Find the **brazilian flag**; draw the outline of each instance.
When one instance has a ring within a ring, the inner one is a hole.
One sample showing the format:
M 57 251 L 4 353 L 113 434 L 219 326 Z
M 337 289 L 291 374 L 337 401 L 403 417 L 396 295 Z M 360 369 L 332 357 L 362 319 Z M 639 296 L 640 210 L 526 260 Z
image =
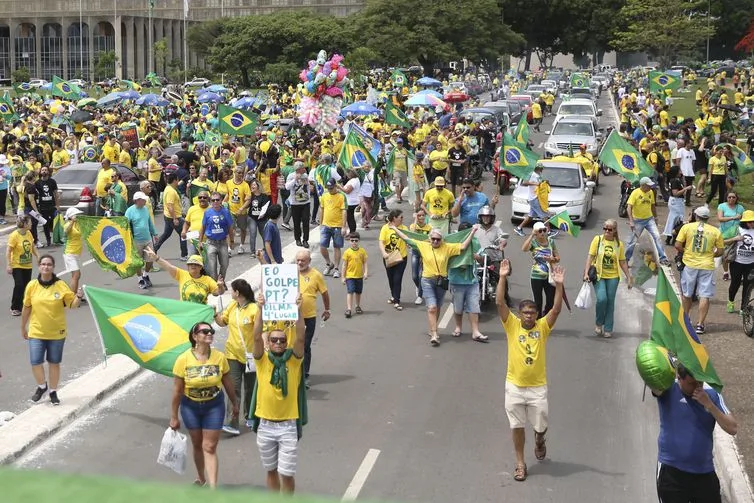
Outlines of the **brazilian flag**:
M 733 154 L 733 157 L 737 167 L 740 176 L 754 171 L 754 163 L 748 154 L 744 151 L 734 144 L 726 143 L 728 144 L 722 144 L 729 146 Z
M 504 169 L 517 177 L 521 180 L 527 180 L 535 168 L 539 158 L 536 154 L 528 149 L 523 145 L 518 143 L 506 134 L 504 138 L 501 155 L 503 162 Z
M 548 221 L 553 227 L 557 229 L 565 232 L 570 235 L 574 237 L 578 237 L 580 230 L 578 226 L 573 223 L 569 216 L 567 211 L 563 211 L 553 216 Z
M 585 73 L 572 73 L 570 79 L 570 84 L 571 88 L 578 87 L 590 87 L 590 79 Z
M 529 127 L 527 122 L 525 118 L 518 122 L 514 133 L 516 142 L 523 145 L 527 145 L 529 141 L 530 135 Z
M 6 92 L 0 99 L 0 120 L 6 123 L 10 123 L 18 118 L 16 114 L 11 99 Z
M 219 132 L 222 134 L 227 134 L 239 136 L 249 136 L 255 134 L 259 118 L 255 113 L 221 104 L 219 104 L 217 109 L 219 122 Z
M 14 83 L 13 86 L 17 94 L 19 94 L 32 93 L 34 90 L 28 82 L 25 82 L 21 83 Z
M 106 355 L 121 354 L 126 355 L 142 367 L 167 376 L 173 376 L 172 372 L 176 359 L 191 347 L 188 336 L 191 327 L 198 322 L 212 323 L 214 311 L 211 306 L 171 299 L 147 296 L 88 286 L 83 287 L 97 328 L 102 340 Z
M 399 108 L 393 104 L 391 100 L 386 103 L 385 112 L 385 123 L 389 125 L 399 126 L 405 128 L 410 128 L 411 124 L 403 111 Z
M 338 163 L 345 169 L 368 169 L 376 165 L 376 161 L 372 153 L 364 144 L 360 135 L 352 128 L 350 128 L 343 143 L 338 159 Z
M 640 178 L 647 176 L 650 178 L 655 171 L 633 146 L 620 136 L 615 129 L 610 135 L 603 146 L 598 158 L 600 162 L 618 173 L 630 182 L 638 182 Z
M 132 90 L 139 91 L 141 90 L 141 86 L 133 81 L 124 79 L 123 79 L 119 82 L 128 89 Z
M 210 147 L 217 147 L 222 145 L 222 138 L 220 134 L 212 130 L 208 130 L 205 134 L 204 139 L 205 144 Z
M 474 249 L 478 250 L 478 244 L 473 243 L 458 255 L 448 259 L 448 269 L 452 269 L 460 267 L 466 267 L 475 264 L 474 255 Z M 445 243 L 462 243 L 465 241 L 472 229 L 468 229 L 448 234 L 444 238 Z M 429 243 L 430 238 L 428 234 L 414 232 L 403 230 L 403 233 L 414 242 L 425 242 Z M 477 239 L 473 238 L 474 242 Z
M 64 80 L 54 75 L 53 79 L 51 95 L 56 96 L 69 101 L 78 100 L 83 97 L 82 93 L 79 87 Z
M 403 87 L 408 84 L 408 80 L 405 74 L 400 70 L 397 69 L 392 71 L 390 79 L 391 79 L 392 83 L 395 87 Z
M 679 88 L 681 84 L 681 78 L 668 72 L 654 71 L 650 71 L 648 75 L 649 87 L 650 94 L 661 93 L 668 89 L 673 90 Z
M 94 145 L 86 145 L 79 151 L 79 155 L 82 161 L 87 162 L 96 162 L 99 158 L 99 149 Z
M 94 259 L 103 270 L 111 270 L 115 272 L 122 278 L 132 277 L 144 264 L 142 258 L 138 255 L 134 246 L 128 219 L 122 216 L 114 217 L 103 217 L 79 216 L 77 219 L 83 240 Z

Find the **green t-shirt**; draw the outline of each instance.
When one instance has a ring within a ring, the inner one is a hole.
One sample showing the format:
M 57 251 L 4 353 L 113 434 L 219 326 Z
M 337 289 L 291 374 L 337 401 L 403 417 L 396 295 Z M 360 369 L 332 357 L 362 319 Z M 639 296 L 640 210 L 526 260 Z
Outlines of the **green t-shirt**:
M 552 238 L 548 238 L 548 245 L 543 245 L 539 244 L 536 239 L 532 239 L 529 250 L 530 250 L 533 260 L 530 277 L 533 279 L 549 279 L 550 263 L 545 259 L 552 256 L 556 251 L 556 246 L 554 241 Z

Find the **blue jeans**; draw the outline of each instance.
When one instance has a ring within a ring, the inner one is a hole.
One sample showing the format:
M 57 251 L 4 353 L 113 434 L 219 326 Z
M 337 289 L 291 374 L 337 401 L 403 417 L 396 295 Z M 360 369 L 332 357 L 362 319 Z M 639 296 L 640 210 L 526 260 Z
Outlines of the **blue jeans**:
M 164 219 L 165 225 L 163 233 L 155 245 L 154 250 L 156 253 L 164 243 L 170 236 L 174 232 L 179 236 L 180 246 L 181 257 L 188 257 L 187 241 L 182 239 L 180 236 L 183 226 L 184 220 L 181 216 L 179 219 L 178 225 L 174 225 L 172 218 L 165 217 Z
M 634 219 L 634 228 L 628 243 L 626 246 L 626 259 L 629 263 L 638 239 L 644 230 L 646 230 L 652 238 L 654 242 L 660 260 L 665 260 L 666 256 L 657 225 L 654 218 L 650 218 L 646 219 Z
M 181 417 L 185 427 L 189 430 L 222 430 L 225 414 L 224 392 L 220 391 L 217 396 L 207 401 L 200 402 L 190 399 L 184 395 L 181 399 L 180 406 Z
M 616 294 L 619 282 L 619 278 L 612 278 L 608 279 L 599 279 L 594 285 L 596 296 L 596 325 L 603 326 L 605 332 L 613 332 L 614 316 L 614 311 Z
M 204 264 L 208 275 L 217 281 L 218 276 L 226 277 L 226 273 L 229 265 L 229 258 L 228 245 L 226 240 L 217 240 L 207 239 L 204 245 L 206 247 L 207 263 Z
M 259 227 L 259 222 L 253 218 L 249 217 L 248 220 L 249 244 L 250 253 L 255 253 L 257 249 L 256 244 Z
M 425 303 L 428 308 L 434 306 L 440 308 L 443 304 L 446 292 L 443 288 L 436 286 L 436 282 L 435 278 L 422 278 L 422 288 L 424 295 Z
M 43 365 L 46 356 L 47 362 L 51 364 L 60 364 L 62 360 L 63 351 L 65 343 L 65 338 L 62 339 L 50 340 L 34 338 L 29 338 L 28 342 L 30 358 L 30 363 L 32 366 Z
M 412 249 L 411 252 L 411 257 L 412 279 L 417 289 L 417 297 L 423 297 L 423 291 L 421 283 L 421 276 L 423 269 L 423 265 L 421 257 L 419 253 Z

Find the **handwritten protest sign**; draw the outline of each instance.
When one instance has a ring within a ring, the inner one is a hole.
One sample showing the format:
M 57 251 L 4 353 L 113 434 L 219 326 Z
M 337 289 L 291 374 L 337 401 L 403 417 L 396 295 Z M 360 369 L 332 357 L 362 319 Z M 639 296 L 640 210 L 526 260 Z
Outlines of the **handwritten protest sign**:
M 262 285 L 265 301 L 263 312 L 263 320 L 296 320 L 298 316 L 298 308 L 296 302 L 299 290 L 299 281 L 297 264 L 280 264 L 278 265 L 262 265 Z

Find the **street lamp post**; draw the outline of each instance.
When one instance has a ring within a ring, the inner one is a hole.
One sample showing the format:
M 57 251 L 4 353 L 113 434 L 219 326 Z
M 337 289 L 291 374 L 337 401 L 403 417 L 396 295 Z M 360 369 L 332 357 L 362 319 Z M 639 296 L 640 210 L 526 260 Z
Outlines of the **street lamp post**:
M 707 32 L 706 49 L 706 62 L 709 63 L 710 59 L 710 36 L 709 31 L 710 27 L 711 9 L 711 0 L 708 0 L 707 24 L 708 34 Z
M 81 78 L 84 79 L 83 68 L 83 61 L 84 63 L 83 54 L 83 15 L 82 0 L 79 0 L 80 22 L 79 26 L 80 44 L 80 70 Z

